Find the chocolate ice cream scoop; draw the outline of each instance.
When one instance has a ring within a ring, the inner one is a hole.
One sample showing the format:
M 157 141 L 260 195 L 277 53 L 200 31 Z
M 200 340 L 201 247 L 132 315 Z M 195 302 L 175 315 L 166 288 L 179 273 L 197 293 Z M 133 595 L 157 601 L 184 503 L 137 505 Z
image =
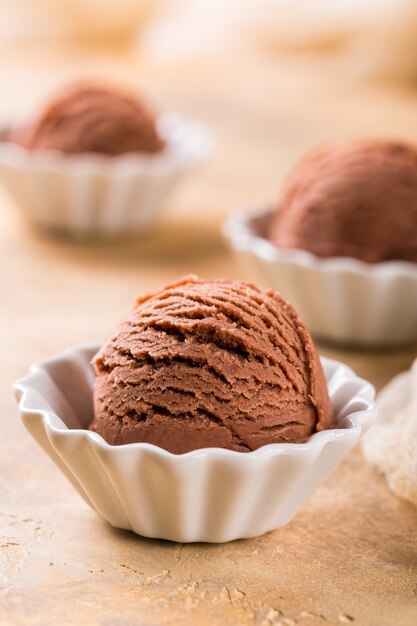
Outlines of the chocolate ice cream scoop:
M 339 256 L 352 257 L 371 263 L 389 260 L 401 260 L 417 262 L 417 149 L 405 143 L 380 140 L 356 140 L 323 147 L 307 155 L 296 167 L 285 183 L 276 213 L 270 225 L 269 237 L 277 247 L 305 249 L 320 257 Z
M 8 139 L 29 149 L 51 149 L 67 153 L 82 153 L 86 152 L 101 153 L 113 156 L 131 152 L 153 153 L 161 150 L 164 144 L 157 132 L 155 116 L 144 104 L 128 93 L 102 86 L 94 86 L 80 85 L 67 90 L 57 97 L 45 108 L 34 122 L 25 128 L 10 132 Z
M 207 447 L 219 447 L 246 452 L 267 444 L 281 442 L 304 442 L 314 433 L 332 426 L 332 409 L 321 364 L 312 339 L 294 310 L 280 295 L 271 291 L 261 292 L 254 285 L 239 281 L 217 280 L 200 280 L 194 277 L 187 277 L 154 294 L 138 298 L 135 308 L 103 346 L 93 360 L 96 376 L 94 392 L 95 417 L 90 427 L 111 444 L 142 442 L 152 443 L 176 454 Z

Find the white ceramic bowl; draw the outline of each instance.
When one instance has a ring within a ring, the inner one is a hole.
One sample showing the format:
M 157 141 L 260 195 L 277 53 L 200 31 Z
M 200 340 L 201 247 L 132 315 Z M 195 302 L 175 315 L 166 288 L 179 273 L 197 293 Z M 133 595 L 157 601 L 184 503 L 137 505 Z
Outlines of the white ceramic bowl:
M 45 228 L 77 237 L 111 237 L 144 232 L 154 225 L 160 214 L 167 195 L 179 178 L 207 156 L 211 152 L 213 142 L 206 130 L 198 123 L 183 119 L 173 114 L 165 114 L 158 119 L 158 132 L 167 144 L 160 152 L 153 154 L 128 154 L 115 157 L 92 154 L 67 155 L 51 150 L 28 150 L 18 145 L 6 142 L 0 143 L 0 181 L 15 200 L 22 212 L 30 219 Z
M 375 413 L 374 390 L 370 384 L 356 376 L 350 368 L 334 361 L 322 359 L 337 422 L 337 428 L 314 434 L 305 444 L 270 444 L 248 454 L 217 448 L 207 448 L 180 455 L 173 454 L 153 445 L 143 443 L 114 446 L 107 444 L 101 436 L 86 429 L 91 421 L 93 412 L 92 393 L 94 375 L 90 362 L 99 345 L 88 345 L 74 348 L 33 366 L 29 374 L 15 385 L 22 420 L 29 432 L 65 475 L 88 504 L 113 526 L 134 531 L 140 535 L 183 542 L 203 541 L 220 542 L 259 535 L 287 523 L 356 443 L 369 426 Z
M 342 257 L 320 258 L 306 251 L 290 249 L 278 249 L 265 236 L 272 210 L 241 212 L 231 216 L 223 226 L 223 233 L 245 268 L 258 280 L 280 293 L 291 302 L 309 330 L 315 337 L 346 344 L 373 346 L 387 346 L 417 341 L 417 264 L 398 261 L 391 261 L 374 264 L 368 264 L 355 259 Z

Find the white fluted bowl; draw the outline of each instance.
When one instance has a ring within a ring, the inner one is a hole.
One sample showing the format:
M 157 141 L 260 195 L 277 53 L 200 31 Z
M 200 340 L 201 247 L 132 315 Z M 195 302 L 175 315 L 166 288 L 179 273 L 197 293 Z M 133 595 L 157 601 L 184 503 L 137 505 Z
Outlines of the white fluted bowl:
M 15 388 L 23 424 L 89 505 L 113 526 L 131 530 L 143 536 L 186 542 L 222 542 L 259 535 L 286 524 L 352 448 L 369 426 L 375 413 L 374 390 L 370 384 L 356 376 L 350 368 L 335 361 L 322 359 L 338 427 L 315 434 L 305 444 L 271 444 L 249 453 L 245 453 L 216 448 L 203 449 L 180 455 L 173 454 L 153 445 L 143 443 L 114 446 L 107 444 L 103 438 L 87 429 L 93 414 L 92 392 L 94 375 L 90 362 L 99 347 L 95 344 L 74 348 L 34 365 L 27 376 L 16 383 Z
M 28 150 L 16 144 L 5 142 L 0 142 L 0 181 L 26 217 L 46 229 L 79 238 L 91 237 L 108 238 L 122 235 L 146 232 L 156 223 L 163 208 L 164 202 L 171 189 L 183 175 L 207 157 L 214 144 L 209 134 L 201 124 L 185 119 L 173 114 L 165 114 L 158 119 L 158 133 L 166 141 L 162 151 L 153 154 L 131 153 L 114 157 L 96 154 L 80 154 L 68 155 L 52 150 Z
M 264 209 L 260 211 L 239 212 L 233 215 L 224 223 L 222 231 L 241 263 L 256 279 L 282 294 L 294 307 L 311 333 L 316 337 L 339 343 L 375 347 L 417 342 L 417 263 L 392 261 L 370 264 L 351 258 L 337 257 L 322 258 L 302 250 L 277 248 L 266 237 L 267 226 L 273 211 Z

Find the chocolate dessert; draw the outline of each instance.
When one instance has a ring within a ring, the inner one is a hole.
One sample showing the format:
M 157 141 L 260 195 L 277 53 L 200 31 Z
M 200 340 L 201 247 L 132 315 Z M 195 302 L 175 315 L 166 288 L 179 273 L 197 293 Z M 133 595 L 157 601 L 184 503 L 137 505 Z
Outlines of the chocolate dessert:
M 154 444 L 174 453 L 182 453 L 205 447 L 217 447 L 246 452 L 268 444 L 282 442 L 303 443 L 314 433 L 332 426 L 332 408 L 321 364 L 311 337 L 294 310 L 279 294 L 269 291 L 262 292 L 250 283 L 225 280 L 201 280 L 192 276 L 167 286 L 157 293 L 138 298 L 134 310 L 116 329 L 94 358 L 93 363 L 96 374 L 94 397 L 95 416 L 90 427 L 112 445 L 142 442 Z
M 393 260 L 417 262 L 417 149 L 407 143 L 384 140 L 354 140 L 323 147 L 307 155 L 296 167 L 286 181 L 275 213 L 270 224 L 269 238 L 278 248 L 293 248 L 306 250 L 320 257 L 352 257 L 370 263 Z
M 158 135 L 155 116 L 144 103 L 128 93 L 114 88 L 99 86 L 79 85 L 65 91 L 52 100 L 34 121 L 24 128 L 9 132 L 8 140 L 17 143 L 30 150 L 54 150 L 69 154 L 86 153 L 99 153 L 111 156 L 137 152 L 142 153 L 155 153 L 163 148 L 164 142 Z

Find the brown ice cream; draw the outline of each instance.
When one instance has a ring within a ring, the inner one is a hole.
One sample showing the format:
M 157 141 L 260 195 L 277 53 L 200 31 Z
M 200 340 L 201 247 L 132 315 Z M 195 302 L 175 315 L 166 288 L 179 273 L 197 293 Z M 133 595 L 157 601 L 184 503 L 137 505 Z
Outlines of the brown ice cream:
M 157 132 L 155 117 L 144 104 L 131 95 L 122 91 L 100 86 L 79 85 L 62 93 L 49 104 L 32 124 L 25 128 L 10 132 L 8 139 L 29 149 L 51 149 L 67 153 L 101 153 L 113 156 L 131 152 L 153 153 L 161 150 L 164 144 Z
M 304 442 L 314 433 L 332 426 L 332 409 L 323 372 L 316 349 L 308 332 L 291 306 L 278 294 L 271 291 L 261 292 L 253 285 L 245 282 L 222 280 L 200 280 L 194 277 L 187 277 L 157 293 L 138 298 L 134 311 L 120 325 L 94 358 L 93 363 L 96 374 L 94 397 L 95 416 L 90 428 L 100 434 L 112 445 L 147 441 L 177 454 L 205 447 L 221 447 L 243 452 L 254 450 L 263 445 L 278 442 Z
M 305 249 L 320 257 L 338 256 L 353 257 L 371 263 L 389 260 L 402 260 L 417 262 L 417 149 L 404 143 L 380 140 L 357 140 L 324 147 L 309 154 L 297 166 L 284 185 L 278 209 L 270 225 L 269 237 L 277 247 Z

